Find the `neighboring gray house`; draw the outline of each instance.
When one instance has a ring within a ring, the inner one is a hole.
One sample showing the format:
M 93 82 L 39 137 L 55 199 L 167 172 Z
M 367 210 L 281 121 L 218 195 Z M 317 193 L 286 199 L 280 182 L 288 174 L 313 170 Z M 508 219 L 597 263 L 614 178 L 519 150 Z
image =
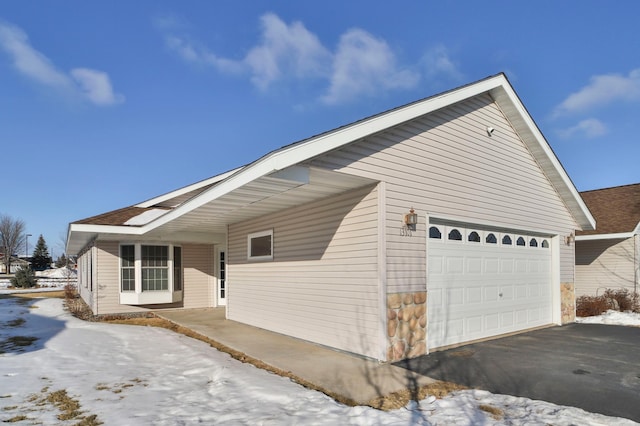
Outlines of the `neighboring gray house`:
M 574 321 L 574 247 L 569 236 L 579 229 L 594 229 L 595 221 L 541 133 L 503 74 L 498 75 L 358 121 L 279 149 L 246 166 L 132 206 L 69 224 L 67 252 L 79 255 L 79 292 L 96 314 L 225 306 L 226 318 L 383 361 L 392 361 L 421 355 L 435 349 L 533 328 Z
M 627 289 L 632 292 L 638 292 L 639 249 L 640 205 L 640 183 L 582 192 L 581 195 L 597 221 L 597 229 L 576 232 L 576 295 L 600 295 L 607 289 Z

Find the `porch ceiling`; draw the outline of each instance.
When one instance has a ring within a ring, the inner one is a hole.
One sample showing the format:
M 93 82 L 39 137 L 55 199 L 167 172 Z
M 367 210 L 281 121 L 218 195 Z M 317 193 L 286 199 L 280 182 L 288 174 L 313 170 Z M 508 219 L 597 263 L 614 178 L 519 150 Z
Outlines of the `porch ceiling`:
M 68 238 L 67 247 L 69 253 L 77 253 L 93 239 L 117 241 L 156 241 L 202 243 L 211 244 L 226 242 L 227 225 L 248 220 L 350 190 L 377 183 L 377 180 L 366 178 L 329 170 L 299 166 L 295 166 L 260 177 L 221 195 L 157 226 L 145 231 L 146 226 L 117 226 L 72 224 Z
M 261 177 L 186 213 L 150 231 L 147 235 L 152 237 L 161 235 L 165 238 L 194 235 L 201 233 L 214 234 L 227 234 L 227 225 L 247 220 L 347 191 L 375 183 L 375 180 L 333 171 L 315 168 L 297 167 L 297 170 L 290 170 Z

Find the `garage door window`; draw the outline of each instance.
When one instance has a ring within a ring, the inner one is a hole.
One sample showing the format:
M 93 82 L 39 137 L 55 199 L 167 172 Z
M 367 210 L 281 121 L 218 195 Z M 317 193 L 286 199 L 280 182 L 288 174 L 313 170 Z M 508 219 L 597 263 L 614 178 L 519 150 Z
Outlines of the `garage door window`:
M 541 247 L 542 245 L 542 248 L 549 248 L 549 244 L 547 240 L 545 240 L 547 239 L 543 240 Z
M 517 242 L 516 240 L 516 245 L 519 246 L 526 246 L 526 243 L 523 237 L 518 237 Z
M 480 243 L 481 240 L 479 234 L 475 231 L 474 231 L 469 234 L 468 239 L 469 242 L 475 242 Z
M 497 244 L 497 239 L 495 235 L 496 234 L 490 233 L 486 236 L 485 242 L 489 244 Z
M 534 238 L 532 238 L 529 243 L 529 246 L 532 247 L 538 247 L 538 243 L 536 239 Z
M 448 239 L 451 240 L 458 241 L 462 241 L 462 234 L 457 229 L 452 229 L 449 233 L 448 235 Z
M 510 236 L 508 235 L 504 235 L 502 239 L 502 244 L 505 245 L 512 245 L 512 240 Z
M 429 238 L 436 239 L 441 239 L 441 232 L 437 227 L 433 226 L 432 225 L 429 229 Z

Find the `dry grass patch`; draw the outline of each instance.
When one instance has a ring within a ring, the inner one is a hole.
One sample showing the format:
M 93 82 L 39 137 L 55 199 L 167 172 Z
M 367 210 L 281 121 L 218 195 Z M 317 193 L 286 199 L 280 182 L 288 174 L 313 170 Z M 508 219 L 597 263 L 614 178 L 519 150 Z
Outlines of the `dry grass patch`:
M 501 420 L 504 416 L 504 411 L 496 407 L 489 405 L 485 404 L 481 404 L 478 408 L 483 411 L 487 413 L 493 418 L 496 420 Z
M 23 325 L 26 321 L 25 319 L 21 318 L 17 318 L 6 323 L 7 327 L 19 327 Z
M 366 404 L 374 408 L 386 411 L 398 409 L 406 406 L 411 400 L 419 401 L 431 395 L 437 398 L 442 398 L 450 393 L 455 391 L 467 389 L 466 387 L 451 382 L 439 381 L 430 384 L 414 390 L 407 389 L 387 395 L 373 399 Z
M 32 345 L 38 338 L 30 336 L 12 336 L 0 341 L 0 354 L 6 353 L 8 351 L 23 352 L 25 347 Z
M 48 392 L 49 386 L 42 388 L 40 395 L 36 394 L 27 399 L 27 402 L 39 407 L 43 407 L 50 405 L 54 407 L 60 412 L 56 417 L 59 421 L 77 421 L 74 425 L 93 426 L 97 426 L 103 424 L 95 415 L 87 415 L 82 411 L 78 400 L 69 396 L 66 390 L 60 390 Z
M 57 291 L 37 292 L 37 291 L 26 293 L 18 293 L 12 294 L 9 296 L 26 299 L 43 298 L 58 298 L 62 299 L 65 298 L 65 294 L 63 290 Z
M 123 390 L 134 387 L 134 386 L 139 385 L 144 386 L 142 387 L 146 387 L 149 385 L 143 380 L 138 378 L 134 378 L 125 383 L 108 384 L 106 383 L 98 383 L 94 388 L 99 391 L 105 390 L 106 391 L 110 391 L 115 394 L 119 394 L 123 392 Z
M 30 419 L 25 415 L 18 415 L 13 417 L 3 421 L 3 422 L 8 423 L 15 423 Z

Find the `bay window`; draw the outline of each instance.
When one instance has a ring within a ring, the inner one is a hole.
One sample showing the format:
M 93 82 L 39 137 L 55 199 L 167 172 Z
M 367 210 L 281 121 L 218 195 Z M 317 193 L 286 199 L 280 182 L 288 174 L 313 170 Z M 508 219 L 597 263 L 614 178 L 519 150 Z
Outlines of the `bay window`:
M 120 244 L 120 303 L 138 305 L 147 304 L 170 303 L 182 300 L 182 247 L 170 245 L 149 245 L 137 243 L 133 244 Z

